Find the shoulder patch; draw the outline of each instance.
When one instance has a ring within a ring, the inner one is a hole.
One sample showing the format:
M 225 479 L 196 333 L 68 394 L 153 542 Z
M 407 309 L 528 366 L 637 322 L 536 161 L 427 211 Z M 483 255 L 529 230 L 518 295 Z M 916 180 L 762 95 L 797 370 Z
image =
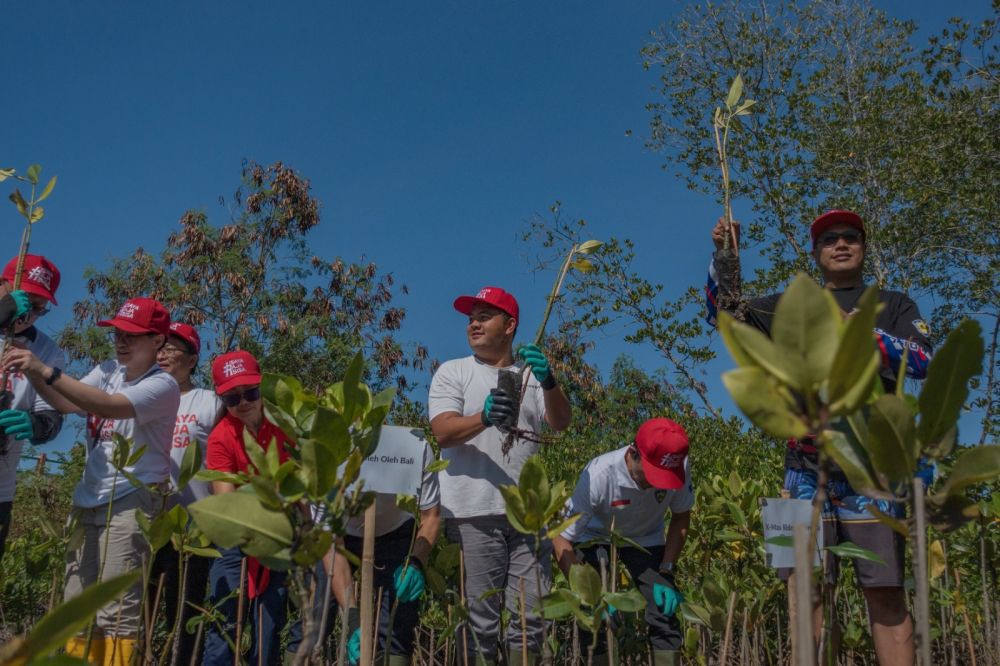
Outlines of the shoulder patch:
M 930 329 L 926 322 L 921 319 L 911 321 L 916 330 L 925 336 L 930 336 Z

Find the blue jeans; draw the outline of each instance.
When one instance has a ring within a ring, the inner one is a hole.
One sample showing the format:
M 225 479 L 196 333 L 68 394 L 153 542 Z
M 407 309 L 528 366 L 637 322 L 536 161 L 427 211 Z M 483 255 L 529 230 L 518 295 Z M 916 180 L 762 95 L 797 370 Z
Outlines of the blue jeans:
M 202 664 L 213 666 L 230 666 L 235 661 L 230 641 L 235 642 L 238 599 L 230 594 L 239 588 L 241 567 L 243 555 L 238 548 L 221 550 L 222 556 L 213 562 L 210 574 L 210 597 L 217 610 L 226 618 L 222 633 L 214 623 L 207 633 Z M 285 573 L 272 570 L 267 588 L 260 596 L 244 602 L 244 614 L 250 619 L 251 647 L 248 662 L 254 665 L 260 663 L 276 665 L 281 663 L 280 632 L 286 621 L 287 589 L 285 585 Z M 244 595 L 247 588 L 244 583 Z

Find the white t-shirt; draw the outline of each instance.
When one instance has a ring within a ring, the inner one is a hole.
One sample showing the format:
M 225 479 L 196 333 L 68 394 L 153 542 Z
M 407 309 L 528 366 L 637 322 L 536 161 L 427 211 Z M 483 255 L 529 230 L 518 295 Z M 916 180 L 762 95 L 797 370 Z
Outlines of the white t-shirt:
M 413 516 L 410 513 L 399 508 L 396 503 L 396 496 L 388 493 L 377 493 L 375 502 L 376 508 L 376 517 L 375 536 L 382 536 L 397 529 Z M 420 510 L 430 509 L 440 503 L 440 489 L 437 472 L 430 472 L 426 471 L 434 460 L 433 450 L 425 441 L 423 465 L 424 470 L 418 500 L 418 506 Z M 351 517 L 348 521 L 346 528 L 346 533 L 351 536 L 362 537 L 364 530 L 364 515 Z
M 450 463 L 440 476 L 442 515 L 447 518 L 460 518 L 505 514 L 505 504 L 499 489 L 501 485 L 517 484 L 524 462 L 539 450 L 539 444 L 522 439 L 515 441 L 506 459 L 501 451 L 505 435 L 497 427 L 490 427 L 464 444 L 442 449 L 441 456 Z M 443 413 L 453 412 L 466 416 L 481 412 L 490 390 L 497 387 L 498 369 L 480 362 L 473 356 L 444 362 L 435 374 L 429 389 L 428 408 L 430 420 Z M 543 390 L 531 373 L 520 408 L 518 428 L 540 434 L 545 414 Z M 520 371 L 520 367 L 515 365 L 504 369 Z
M 54 410 L 37 393 L 28 380 L 20 373 L 12 373 L 8 378 L 8 389 L 12 394 L 11 409 L 32 412 L 46 410 Z M 24 441 L 11 439 L 8 443 L 7 453 L 0 458 L 0 502 L 13 501 L 15 494 L 16 474 Z M 63 352 L 51 339 L 36 328 L 34 341 L 21 337 L 17 339 L 26 343 L 27 347 L 41 362 L 50 367 L 65 368 L 65 357 Z M 0 429 L 0 438 L 6 437 Z M 0 346 L 4 337 L 0 336 Z
M 180 395 L 180 405 L 176 416 L 170 453 L 170 472 L 172 488 L 176 491 L 181 465 L 188 446 L 193 443 L 200 447 L 204 465 L 207 438 L 223 413 L 225 407 L 213 391 L 200 388 L 194 388 Z M 171 503 L 186 506 L 211 494 L 211 485 L 207 482 L 192 479 L 182 492 L 171 497 Z
M 134 381 L 125 381 L 126 367 L 113 360 L 101 363 L 81 380 L 84 384 L 98 388 L 109 394 L 122 394 L 131 402 L 136 414 L 135 418 L 123 419 L 104 419 L 88 414 L 88 451 L 84 475 L 74 491 L 74 505 L 85 508 L 92 508 L 108 503 L 113 496 L 119 498 L 136 490 L 129 480 L 118 474 L 118 481 L 114 483 L 116 471 L 112 463 L 114 444 L 112 436 L 115 432 L 134 441 L 133 450 L 145 445 L 145 453 L 134 466 L 124 468 L 145 484 L 162 483 L 170 478 L 170 452 L 173 431 L 180 400 L 179 388 L 173 377 L 155 365 Z
M 640 546 L 657 546 L 665 544 L 664 519 L 666 512 L 681 513 L 689 511 L 695 503 L 688 464 L 685 459 L 686 484 L 678 490 L 640 489 L 629 474 L 625 459 L 627 446 L 596 457 L 590 461 L 581 474 L 573 494 L 567 502 L 566 515 L 582 514 L 580 518 L 561 535 L 569 541 L 576 543 L 608 538 L 613 518 L 615 532 L 636 541 Z

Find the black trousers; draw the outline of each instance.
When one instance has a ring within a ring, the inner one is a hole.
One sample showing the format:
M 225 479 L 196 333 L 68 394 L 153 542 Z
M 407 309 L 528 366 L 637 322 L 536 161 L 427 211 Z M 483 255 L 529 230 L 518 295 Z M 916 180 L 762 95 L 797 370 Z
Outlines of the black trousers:
M 681 649 L 683 638 L 680 623 L 676 615 L 668 617 L 662 614 L 654 602 L 653 593 L 653 585 L 642 581 L 641 576 L 648 571 L 657 572 L 663 557 L 664 546 L 646 547 L 648 555 L 635 548 L 618 548 L 617 553 L 619 561 L 623 563 L 646 601 L 645 615 L 644 619 L 648 629 L 648 639 L 654 650 L 661 651 L 677 651 Z M 610 563 L 610 547 L 597 545 L 582 550 L 585 562 L 594 566 L 597 571 L 601 571 L 598 553 L 602 549 L 606 551 Z M 601 654 L 606 653 L 605 632 L 600 631 L 594 653 Z M 592 639 L 591 633 L 580 629 L 581 645 L 589 646 Z
M 178 630 L 179 664 L 190 664 L 194 653 L 196 635 L 186 632 L 186 621 L 200 613 L 191 604 L 201 607 L 205 605 L 209 575 L 213 558 L 189 555 L 185 581 L 183 603 L 180 608 L 181 618 Z M 169 632 L 177 618 L 180 589 L 180 557 L 173 545 L 168 543 L 157 552 L 151 569 L 150 584 L 147 594 L 148 603 L 153 603 L 161 574 L 163 574 L 163 584 L 159 595 L 165 604 L 167 626 Z

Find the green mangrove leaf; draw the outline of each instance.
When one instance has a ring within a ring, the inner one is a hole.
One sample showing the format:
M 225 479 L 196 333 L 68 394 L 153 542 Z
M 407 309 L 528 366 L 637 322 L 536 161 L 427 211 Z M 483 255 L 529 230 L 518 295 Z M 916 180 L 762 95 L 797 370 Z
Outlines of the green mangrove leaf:
M 915 426 L 913 413 L 903 400 L 894 395 L 883 395 L 872 405 L 871 414 L 868 420 L 868 441 L 866 447 L 875 470 L 894 482 L 908 482 L 912 476 L 915 468 L 917 449 Z
M 839 341 L 840 311 L 831 293 L 821 287 L 810 277 L 804 273 L 799 273 L 778 301 L 772 327 L 772 338 L 776 346 L 787 356 L 786 363 L 797 370 L 798 381 L 792 385 L 809 394 L 829 376 Z
M 584 604 L 593 607 L 597 606 L 601 601 L 602 587 L 600 576 L 596 570 L 588 564 L 575 564 L 571 566 L 569 577 L 570 588 L 578 595 Z
M 956 495 L 964 491 L 968 486 L 991 481 L 1000 477 L 1000 445 L 994 444 L 965 448 L 954 464 L 940 491 L 944 495 Z
M 920 442 L 925 446 L 938 444 L 957 423 L 963 406 L 968 397 L 970 379 L 981 373 L 984 350 L 980 324 L 973 320 L 965 319 L 948 335 L 945 342 L 935 354 L 930 364 L 919 398 L 921 416 L 917 432 Z
M 774 380 L 758 367 L 743 367 L 724 373 L 722 377 L 724 384 L 735 402 L 751 421 L 770 435 L 780 438 L 800 438 L 808 434 L 808 429 L 798 414 L 792 409 L 786 396 Z

